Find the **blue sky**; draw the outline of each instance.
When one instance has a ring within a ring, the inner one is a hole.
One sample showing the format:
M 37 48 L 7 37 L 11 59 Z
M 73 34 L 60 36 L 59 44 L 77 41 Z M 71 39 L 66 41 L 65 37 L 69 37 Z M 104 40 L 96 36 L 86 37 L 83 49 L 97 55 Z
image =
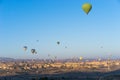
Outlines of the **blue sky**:
M 78 57 L 80 56 L 92 58 L 95 57 L 106 57 L 111 54 L 114 57 L 119 57 L 120 51 L 120 0 L 0 0 L 0 38 L 0 56 L 2 57 L 23 58 L 48 58 L 48 53 L 52 56 L 56 56 L 59 58 L 70 58 L 74 56 Z M 92 9 L 88 15 L 85 14 L 81 8 L 82 4 L 86 3 L 87 2 L 88 2 L 92 4 Z M 36 49 L 38 53 L 37 55 L 32 55 L 30 51 L 33 47 L 34 48 Z M 28 46 L 28 50 L 24 53 L 23 46 Z M 57 45 L 56 41 L 60 41 L 60 45 Z M 35 41 L 39 39 L 39 42 Z M 67 46 L 67 48 L 64 47 Z M 100 47 L 102 46 L 103 48 Z

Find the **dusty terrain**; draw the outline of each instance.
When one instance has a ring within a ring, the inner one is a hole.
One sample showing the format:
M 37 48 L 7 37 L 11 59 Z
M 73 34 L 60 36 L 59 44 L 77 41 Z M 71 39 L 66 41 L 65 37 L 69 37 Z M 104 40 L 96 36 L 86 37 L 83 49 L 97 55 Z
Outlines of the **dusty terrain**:
M 118 61 L 99 61 L 83 62 L 60 62 L 48 63 L 36 61 L 34 62 L 27 61 L 25 62 L 18 61 L 20 62 L 1 62 L 0 65 L 0 79 L 3 80 L 44 80 L 46 79 L 41 79 L 47 77 L 48 79 L 45 80 L 119 80 L 118 79 L 120 80 L 120 62 Z

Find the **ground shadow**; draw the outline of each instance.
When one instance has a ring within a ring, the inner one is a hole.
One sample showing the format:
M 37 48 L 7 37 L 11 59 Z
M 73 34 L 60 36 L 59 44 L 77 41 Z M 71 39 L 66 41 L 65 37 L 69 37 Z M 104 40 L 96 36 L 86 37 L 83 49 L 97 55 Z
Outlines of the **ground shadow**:
M 19 75 L 10 76 L 6 76 L 0 77 L 0 80 L 120 80 L 120 70 L 114 70 L 116 71 L 106 72 L 84 72 L 76 71 L 61 73 L 57 72 L 56 74 L 36 74 L 22 73 L 17 74 Z

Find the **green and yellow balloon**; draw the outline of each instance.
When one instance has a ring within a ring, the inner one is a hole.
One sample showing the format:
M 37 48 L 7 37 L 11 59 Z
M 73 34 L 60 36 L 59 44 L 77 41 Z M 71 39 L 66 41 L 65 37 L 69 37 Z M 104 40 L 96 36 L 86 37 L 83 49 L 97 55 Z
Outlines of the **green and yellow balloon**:
M 87 14 L 89 13 L 92 8 L 92 5 L 89 3 L 84 3 L 82 6 L 83 11 Z

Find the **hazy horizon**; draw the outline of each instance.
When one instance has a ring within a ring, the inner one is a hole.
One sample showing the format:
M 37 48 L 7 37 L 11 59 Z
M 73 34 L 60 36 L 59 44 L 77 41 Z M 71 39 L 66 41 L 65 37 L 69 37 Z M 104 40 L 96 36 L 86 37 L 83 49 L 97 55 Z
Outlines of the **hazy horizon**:
M 48 53 L 52 56 L 56 56 L 59 58 L 66 58 L 79 57 L 81 56 L 90 58 L 99 57 L 107 57 L 111 54 L 113 58 L 119 58 L 120 49 L 120 35 L 119 37 L 120 31 L 120 0 L 67 0 L 0 0 L 0 33 L 1 38 L 0 42 L 1 46 L 0 47 L 0 56 L 6 57 L 17 58 L 48 58 Z M 88 15 L 85 14 L 81 7 L 85 2 L 88 2 L 92 4 L 92 9 Z M 37 52 L 37 55 L 35 55 L 31 54 L 31 49 L 32 49 L 35 48 Z M 26 53 L 23 49 L 24 45 L 28 47 Z M 57 41 L 61 41 L 59 45 L 58 46 Z

